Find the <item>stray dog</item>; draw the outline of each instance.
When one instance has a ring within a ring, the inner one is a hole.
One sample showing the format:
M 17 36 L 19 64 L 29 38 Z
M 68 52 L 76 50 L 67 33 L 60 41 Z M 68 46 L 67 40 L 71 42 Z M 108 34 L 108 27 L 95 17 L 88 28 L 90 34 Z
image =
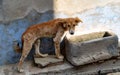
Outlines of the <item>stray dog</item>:
M 23 34 L 21 38 L 22 42 L 22 46 L 24 47 L 20 48 L 19 46 L 16 47 L 16 51 L 22 52 L 22 55 L 18 64 L 18 67 L 17 68 L 19 72 L 23 72 L 24 70 L 22 68 L 23 61 L 24 61 L 31 49 L 34 44 L 35 48 L 35 56 L 40 57 L 44 57 L 48 56 L 48 54 L 44 54 L 40 53 L 39 49 L 40 43 L 40 42 L 39 38 L 44 37 L 52 37 L 54 42 L 55 49 L 55 53 L 58 59 L 62 59 L 64 58 L 62 54 L 61 56 L 60 49 L 60 41 L 62 37 L 65 32 L 66 31 L 70 31 L 68 32 L 72 35 L 74 34 L 75 26 L 80 22 L 82 22 L 82 20 L 80 20 L 80 19 L 76 17 L 77 18 L 60 18 L 48 21 L 49 22 L 45 22 L 43 23 L 30 26 Z

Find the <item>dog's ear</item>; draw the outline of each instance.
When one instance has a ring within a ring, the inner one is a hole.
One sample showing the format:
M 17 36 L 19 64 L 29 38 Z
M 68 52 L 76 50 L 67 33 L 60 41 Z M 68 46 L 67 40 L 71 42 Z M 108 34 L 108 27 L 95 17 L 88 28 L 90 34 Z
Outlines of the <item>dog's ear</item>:
M 65 27 L 67 26 L 65 20 L 62 24 L 63 28 L 67 28 Z
M 80 23 L 79 22 L 83 23 L 83 21 L 77 17 L 76 16 L 75 21 L 76 23 Z
M 59 23 L 58 24 L 62 26 L 64 28 L 66 28 L 66 21 L 62 20 L 57 22 Z

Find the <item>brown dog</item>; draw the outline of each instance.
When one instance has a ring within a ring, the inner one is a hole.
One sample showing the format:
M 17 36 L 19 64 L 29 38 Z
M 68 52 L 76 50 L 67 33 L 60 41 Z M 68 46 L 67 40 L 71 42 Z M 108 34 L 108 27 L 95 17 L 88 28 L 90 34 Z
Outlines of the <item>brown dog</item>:
M 78 18 L 77 17 L 75 18 L 65 18 L 63 19 L 59 18 L 54 20 L 50 20 L 50 21 L 35 25 L 30 26 L 23 34 L 21 40 L 22 38 L 22 44 L 23 46 L 22 51 L 22 55 L 18 64 L 18 70 L 19 72 L 23 72 L 22 67 L 21 69 L 23 62 L 27 56 L 31 49 L 34 43 L 35 49 L 35 55 L 39 57 L 45 57 L 49 54 L 43 54 L 39 52 L 40 40 L 38 40 L 39 38 L 44 37 L 52 37 L 54 42 L 55 48 L 55 53 L 57 57 L 57 58 L 61 59 L 65 58 L 61 55 L 60 50 L 60 42 L 61 38 L 63 35 L 65 31 L 69 31 L 69 32 L 72 36 L 74 33 L 75 27 L 79 22 L 83 22 Z M 19 49 L 20 51 L 20 48 L 16 48 Z

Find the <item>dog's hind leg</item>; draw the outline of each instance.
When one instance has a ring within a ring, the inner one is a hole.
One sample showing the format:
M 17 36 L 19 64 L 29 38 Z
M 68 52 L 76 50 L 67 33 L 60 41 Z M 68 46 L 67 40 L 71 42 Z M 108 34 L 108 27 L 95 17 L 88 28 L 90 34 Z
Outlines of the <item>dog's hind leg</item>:
M 23 44 L 22 56 L 21 57 L 18 64 L 17 68 L 19 72 L 23 72 L 24 70 L 22 68 L 23 63 L 25 59 L 30 51 L 32 47 L 33 42 L 24 41 Z
M 35 49 L 35 57 L 45 57 L 49 55 L 47 54 L 43 54 L 39 51 L 40 49 L 39 50 L 40 44 L 40 39 L 37 39 L 34 45 Z

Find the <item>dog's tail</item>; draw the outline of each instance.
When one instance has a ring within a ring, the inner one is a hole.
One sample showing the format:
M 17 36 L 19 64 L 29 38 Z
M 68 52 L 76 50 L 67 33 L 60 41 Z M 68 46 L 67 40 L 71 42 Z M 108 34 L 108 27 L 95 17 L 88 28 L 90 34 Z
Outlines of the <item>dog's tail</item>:
M 18 53 L 22 53 L 22 49 L 17 41 L 14 41 L 13 47 L 14 51 Z

